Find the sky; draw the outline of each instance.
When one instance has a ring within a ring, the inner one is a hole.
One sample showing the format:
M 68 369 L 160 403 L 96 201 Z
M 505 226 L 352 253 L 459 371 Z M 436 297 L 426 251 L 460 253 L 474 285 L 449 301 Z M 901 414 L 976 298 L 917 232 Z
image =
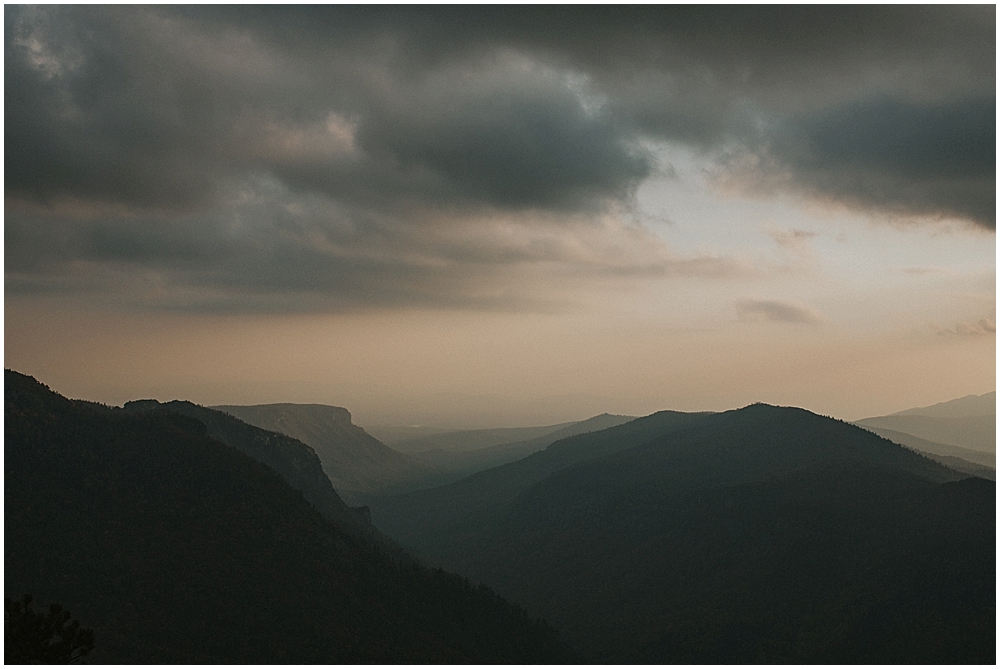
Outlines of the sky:
M 996 367 L 995 105 L 995 6 L 380 7 L 4 6 L 5 88 L 4 362 L 66 395 L 118 405 L 135 398 L 186 399 L 203 404 L 306 402 L 345 406 L 358 424 L 482 427 L 557 423 L 605 412 L 640 415 L 659 410 L 728 410 L 760 400 L 851 420 L 993 391 Z

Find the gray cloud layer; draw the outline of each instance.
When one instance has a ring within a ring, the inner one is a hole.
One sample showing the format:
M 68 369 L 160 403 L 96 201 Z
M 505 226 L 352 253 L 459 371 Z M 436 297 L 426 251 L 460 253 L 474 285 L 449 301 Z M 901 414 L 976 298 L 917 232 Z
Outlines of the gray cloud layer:
M 638 185 L 658 168 L 647 148 L 654 142 L 680 142 L 719 160 L 720 174 L 746 189 L 779 188 L 864 209 L 906 216 L 955 217 L 995 229 L 995 9 L 991 7 L 367 7 L 5 7 L 5 234 L 8 289 L 56 289 L 140 275 L 180 292 L 201 290 L 212 305 L 297 290 L 317 304 L 520 304 L 527 270 L 556 265 L 610 275 L 738 272 L 728 260 L 674 257 L 651 237 L 621 243 L 622 228 L 607 217 L 628 210 Z
M 758 145 L 733 159 L 730 174 L 752 186 L 773 188 L 775 184 L 860 208 L 893 214 L 962 219 L 995 229 L 995 98 L 991 96 L 928 104 L 903 102 L 883 97 L 850 103 L 793 120 Z

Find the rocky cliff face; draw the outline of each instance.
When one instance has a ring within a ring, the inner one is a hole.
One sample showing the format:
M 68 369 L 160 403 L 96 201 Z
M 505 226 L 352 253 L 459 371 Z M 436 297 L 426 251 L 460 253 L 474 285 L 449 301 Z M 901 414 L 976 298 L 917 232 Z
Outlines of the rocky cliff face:
M 325 474 L 319 458 L 312 448 L 298 440 L 283 434 L 255 427 L 231 415 L 184 401 L 175 401 L 160 403 L 155 400 L 140 400 L 126 403 L 124 409 L 128 413 L 164 412 L 183 415 L 195 419 L 204 424 L 208 436 L 236 449 L 273 469 L 322 513 L 329 518 L 352 525 L 363 526 L 362 516 L 350 509 L 334 488 L 330 480 Z
M 406 486 L 436 473 L 434 467 L 390 448 L 351 422 L 351 414 L 345 408 L 316 404 L 269 404 L 250 406 L 225 405 L 213 407 L 258 427 L 288 435 L 311 446 L 319 457 L 323 468 L 333 485 L 348 502 L 357 503 L 362 495 Z

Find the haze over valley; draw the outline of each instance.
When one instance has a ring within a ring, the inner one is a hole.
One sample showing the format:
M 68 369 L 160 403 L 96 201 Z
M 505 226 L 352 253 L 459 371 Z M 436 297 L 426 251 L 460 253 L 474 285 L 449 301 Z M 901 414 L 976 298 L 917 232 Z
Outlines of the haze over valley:
M 996 14 L 995 5 L 841 6 L 147 6 L 5 5 L 5 280 L 5 662 L 141 664 L 996 664 Z

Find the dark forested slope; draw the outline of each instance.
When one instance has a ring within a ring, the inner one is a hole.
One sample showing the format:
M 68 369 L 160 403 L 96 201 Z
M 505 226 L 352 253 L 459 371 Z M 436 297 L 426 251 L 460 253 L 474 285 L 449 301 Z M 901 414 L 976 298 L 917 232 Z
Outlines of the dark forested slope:
M 328 520 L 271 468 L 214 439 L 200 420 L 168 411 L 128 412 L 63 398 L 25 375 L 5 371 L 5 594 L 32 593 L 38 603 L 59 602 L 97 636 L 92 661 L 112 663 L 415 663 L 442 662 L 542 663 L 563 661 L 569 656 L 545 625 L 530 621 L 521 610 L 454 575 L 417 566 L 410 558 Z
M 995 480 L 995 464 L 996 456 L 994 452 L 976 451 L 925 440 L 905 433 L 878 427 L 864 426 L 868 430 L 886 439 L 916 451 L 942 464 L 957 471 L 984 478 Z
M 798 409 L 754 405 L 741 410 L 709 415 L 658 414 L 601 432 L 566 439 L 523 461 L 478 474 L 451 486 L 407 495 L 376 510 L 375 519 L 393 536 L 498 589 L 555 623 L 588 659 L 609 663 L 745 663 L 750 662 L 993 663 L 995 655 L 995 485 L 981 479 L 970 479 L 862 429 Z

